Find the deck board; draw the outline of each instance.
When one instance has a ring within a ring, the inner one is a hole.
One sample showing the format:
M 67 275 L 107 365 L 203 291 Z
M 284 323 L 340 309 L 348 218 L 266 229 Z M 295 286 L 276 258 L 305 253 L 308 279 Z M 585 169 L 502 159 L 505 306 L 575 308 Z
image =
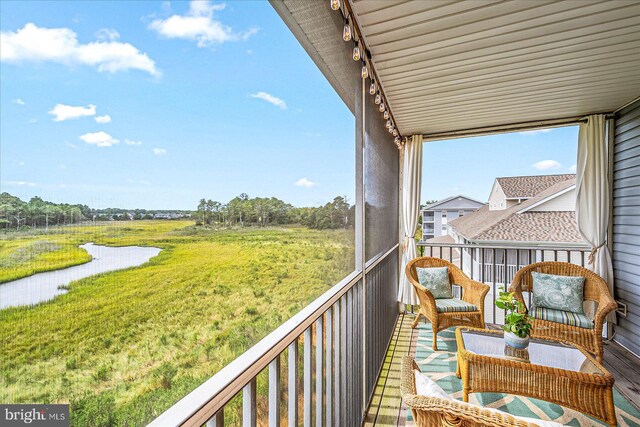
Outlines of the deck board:
M 371 427 L 405 426 L 407 411 L 401 400 L 399 388 L 400 382 L 400 368 L 402 357 L 407 354 L 415 356 L 415 347 L 417 339 L 417 333 L 410 328 L 414 318 L 413 314 L 400 314 L 392 340 L 382 369 L 365 419 L 364 426 Z M 604 366 L 615 377 L 615 388 L 637 407 L 640 409 L 640 359 L 615 342 L 607 342 L 604 347 Z
M 404 408 L 399 391 L 400 383 L 401 361 L 404 355 L 412 354 L 415 345 L 414 332 L 411 328 L 413 316 L 400 314 L 392 340 L 389 347 L 385 361 L 376 385 L 369 409 L 366 416 L 364 425 L 369 427 L 374 426 L 404 426 Z

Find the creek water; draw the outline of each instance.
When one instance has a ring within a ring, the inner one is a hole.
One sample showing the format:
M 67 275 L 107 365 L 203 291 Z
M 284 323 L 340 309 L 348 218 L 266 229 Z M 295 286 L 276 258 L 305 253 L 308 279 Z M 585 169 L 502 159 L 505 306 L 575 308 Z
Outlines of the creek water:
M 92 255 L 92 260 L 84 264 L 53 271 L 38 273 L 28 277 L 0 284 L 0 309 L 11 307 L 36 304 L 47 301 L 67 292 L 67 290 L 59 288 L 73 281 L 103 273 L 142 265 L 160 253 L 161 249 L 152 247 L 127 246 L 123 247 L 109 247 L 88 243 L 79 246 Z

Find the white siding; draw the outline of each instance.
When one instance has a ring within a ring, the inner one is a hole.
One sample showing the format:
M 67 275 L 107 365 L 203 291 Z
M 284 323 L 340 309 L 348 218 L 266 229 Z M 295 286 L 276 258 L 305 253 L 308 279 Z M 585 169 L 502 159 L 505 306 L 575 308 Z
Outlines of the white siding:
M 573 189 L 533 208 L 529 211 L 545 212 L 558 211 L 575 211 L 575 201 L 576 197 L 575 193 L 575 189 Z
M 489 199 L 489 210 L 502 210 L 507 208 L 506 196 L 500 185 L 495 180 Z

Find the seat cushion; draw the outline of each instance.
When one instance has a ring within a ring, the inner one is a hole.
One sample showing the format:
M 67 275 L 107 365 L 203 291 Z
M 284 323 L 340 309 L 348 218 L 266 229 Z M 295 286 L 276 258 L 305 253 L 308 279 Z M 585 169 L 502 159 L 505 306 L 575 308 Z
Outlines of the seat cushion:
M 533 286 L 533 298 L 532 305 L 549 309 L 567 311 L 580 314 L 584 314 L 583 305 L 583 295 L 585 278 L 576 276 L 563 276 L 536 272 L 532 272 Z
M 419 283 L 429 291 L 435 299 L 446 298 L 453 298 L 451 285 L 449 279 L 448 267 L 442 267 L 426 268 L 416 267 L 416 271 Z
M 593 329 L 594 325 L 592 321 L 583 314 L 574 313 L 568 311 L 556 310 L 543 307 L 532 307 L 528 314 L 534 318 L 574 326 L 587 329 Z
M 447 299 L 436 299 L 436 304 L 437 312 L 444 312 L 442 313 L 451 312 L 468 312 L 477 311 L 478 309 L 476 306 L 460 299 L 449 298 Z

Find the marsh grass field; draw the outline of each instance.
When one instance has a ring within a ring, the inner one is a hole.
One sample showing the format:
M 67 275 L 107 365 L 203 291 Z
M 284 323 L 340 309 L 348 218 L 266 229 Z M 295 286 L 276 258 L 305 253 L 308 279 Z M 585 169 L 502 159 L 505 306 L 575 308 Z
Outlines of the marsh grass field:
M 43 271 L 62 268 L 89 261 L 88 253 L 76 246 L 89 242 L 111 246 L 151 246 L 161 248 L 161 253 L 142 266 L 98 275 L 71 283 L 68 293 L 36 306 L 0 309 L 0 403 L 71 403 L 72 426 L 144 425 L 352 271 L 354 263 L 353 230 L 313 230 L 301 227 L 226 229 L 219 230 L 194 227 L 192 221 L 154 221 L 113 222 L 93 225 L 72 226 L 21 233 L 13 232 L 0 235 L 0 283 Z

